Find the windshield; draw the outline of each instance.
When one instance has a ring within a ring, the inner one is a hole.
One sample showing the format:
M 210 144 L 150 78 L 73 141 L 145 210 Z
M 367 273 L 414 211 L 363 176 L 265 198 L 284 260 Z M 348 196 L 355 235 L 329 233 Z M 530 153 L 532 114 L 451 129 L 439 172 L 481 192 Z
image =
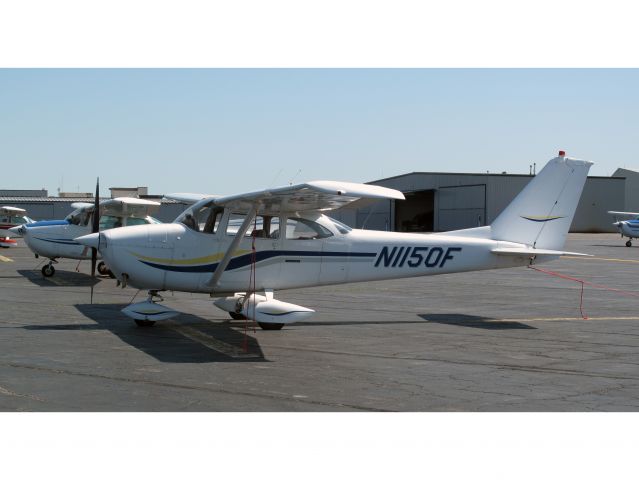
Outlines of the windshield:
M 340 233 L 345 234 L 346 234 L 352 231 L 351 227 L 333 218 L 329 217 L 327 217 L 336 227 Z

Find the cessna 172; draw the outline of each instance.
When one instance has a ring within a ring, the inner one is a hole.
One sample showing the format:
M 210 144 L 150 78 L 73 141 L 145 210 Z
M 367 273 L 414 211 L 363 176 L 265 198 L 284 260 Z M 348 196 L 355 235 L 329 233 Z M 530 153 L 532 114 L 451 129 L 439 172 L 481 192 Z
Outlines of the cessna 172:
M 175 194 L 171 198 L 200 199 L 170 224 L 137 226 L 91 234 L 75 239 L 78 243 L 98 249 L 121 284 L 149 290 L 148 300 L 127 306 L 123 311 L 143 327 L 179 313 L 158 303 L 162 298 L 157 292 L 167 290 L 206 293 L 218 299 L 213 303 L 235 318 L 252 318 L 264 329 L 280 329 L 285 324 L 303 320 L 314 314 L 313 310 L 274 299 L 273 291 L 283 289 L 522 266 L 573 254 L 562 249 L 584 185 L 591 162 L 567 158 L 561 151 L 519 194 L 490 226 L 433 234 L 355 230 L 323 214 L 361 198 L 403 200 L 402 192 L 377 186 L 331 181 L 316 181 L 244 194 L 216 197 Z
M 612 224 L 617 227 L 622 237 L 628 237 L 629 241 L 626 241 L 626 247 L 632 247 L 632 238 L 639 238 L 639 213 L 633 212 L 628 212 L 608 211 L 608 213 L 615 216 L 615 222 Z M 633 217 L 628 220 L 617 220 L 617 217 Z
M 92 218 L 95 207 L 93 203 L 79 203 L 71 204 L 76 209 L 63 220 L 40 221 L 12 228 L 10 232 L 23 236 L 26 243 L 36 257 L 42 256 L 51 259 L 42 269 L 42 273 L 46 278 L 55 274 L 54 264 L 58 258 L 68 258 L 82 260 L 91 259 L 91 250 L 76 242 L 74 238 L 92 232 Z M 157 202 L 135 198 L 122 197 L 100 201 L 99 230 L 105 230 L 124 226 L 162 223 L 150 216 L 161 205 Z M 98 265 L 98 271 L 102 274 L 108 274 L 110 269 L 101 261 Z
M 16 240 L 6 235 L 2 230 L 7 231 L 15 226 L 19 226 L 24 224 L 33 223 L 32 219 L 26 216 L 26 210 L 20 208 L 7 206 L 2 206 L 0 209 L 0 247 L 9 248 L 7 247 L 15 246 L 17 242 Z

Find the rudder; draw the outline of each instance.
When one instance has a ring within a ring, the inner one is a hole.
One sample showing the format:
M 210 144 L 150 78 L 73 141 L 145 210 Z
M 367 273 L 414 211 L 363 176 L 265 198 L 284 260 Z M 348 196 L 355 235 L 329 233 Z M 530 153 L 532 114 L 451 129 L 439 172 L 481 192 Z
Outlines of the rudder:
M 568 158 L 561 151 L 559 156 L 549 161 L 539 174 L 533 178 L 491 225 L 491 237 L 496 240 L 508 241 L 525 244 L 535 248 L 559 250 L 563 248 L 572 221 L 592 162 Z

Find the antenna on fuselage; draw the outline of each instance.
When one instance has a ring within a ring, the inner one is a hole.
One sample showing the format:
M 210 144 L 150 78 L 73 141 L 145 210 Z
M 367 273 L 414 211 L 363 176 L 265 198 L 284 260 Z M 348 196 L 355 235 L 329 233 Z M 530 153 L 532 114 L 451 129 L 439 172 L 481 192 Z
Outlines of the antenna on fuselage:
M 293 180 L 301 173 L 302 169 L 299 169 L 295 175 L 289 180 L 289 185 L 291 185 L 293 184 Z

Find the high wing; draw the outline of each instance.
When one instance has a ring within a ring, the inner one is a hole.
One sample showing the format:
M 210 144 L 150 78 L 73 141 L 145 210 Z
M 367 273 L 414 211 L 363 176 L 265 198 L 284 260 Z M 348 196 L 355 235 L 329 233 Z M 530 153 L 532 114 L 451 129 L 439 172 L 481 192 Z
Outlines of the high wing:
M 204 199 L 213 198 L 219 197 L 219 195 L 215 195 L 192 193 L 172 193 L 170 194 L 165 194 L 164 198 L 177 201 L 183 203 L 191 205 L 196 203 Z
M 239 213 L 248 212 L 257 204 L 257 214 L 275 215 L 281 213 L 289 213 L 307 211 L 323 211 L 336 209 L 362 198 L 404 200 L 404 195 L 396 190 L 378 186 L 346 182 L 332 181 L 310 181 L 310 182 L 235 195 L 216 197 L 214 204 L 221 206 L 228 207 Z
M 0 208 L 0 214 L 3 215 L 22 215 L 26 213 L 26 210 L 20 208 L 7 206 L 3 206 L 1 207 Z
M 161 204 L 157 202 L 143 199 L 128 197 L 119 197 L 117 198 L 104 200 L 100 202 L 100 209 L 102 214 L 113 215 L 120 215 L 142 217 L 150 215 L 158 210 Z M 94 203 L 76 202 L 71 205 L 75 209 L 89 212 L 94 210 Z
M 636 217 L 634 218 L 639 217 L 639 212 L 625 212 L 613 211 L 608 211 L 607 213 L 615 216 L 619 216 Z
M 158 202 L 142 199 L 127 197 L 120 197 L 113 199 L 107 200 L 100 202 L 100 209 L 103 214 L 120 215 L 142 217 L 150 215 L 158 210 L 161 204 Z

